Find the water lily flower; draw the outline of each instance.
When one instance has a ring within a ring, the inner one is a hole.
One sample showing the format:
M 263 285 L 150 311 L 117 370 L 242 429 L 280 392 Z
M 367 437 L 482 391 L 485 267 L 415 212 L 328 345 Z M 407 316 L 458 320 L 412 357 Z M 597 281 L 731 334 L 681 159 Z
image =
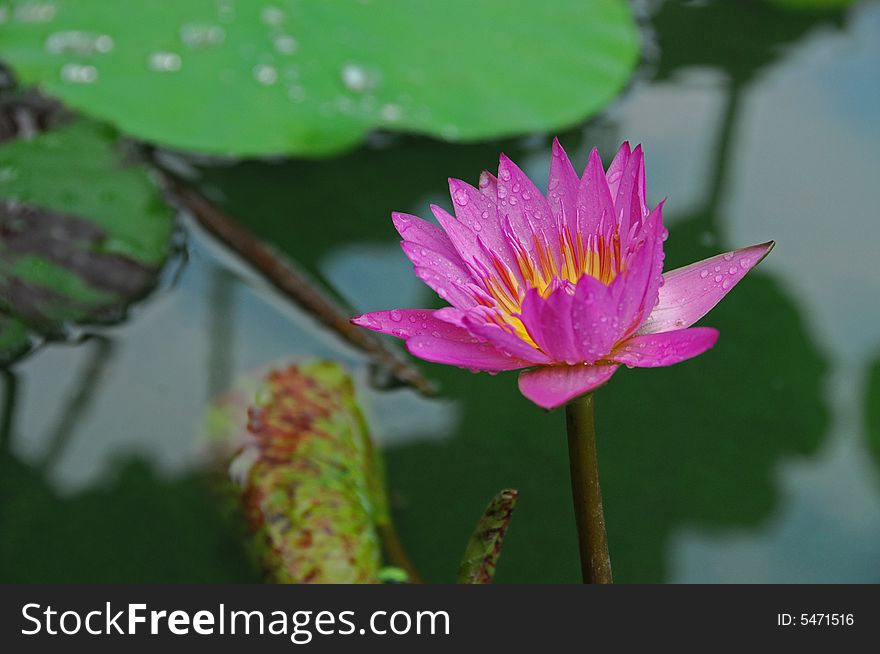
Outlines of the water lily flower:
M 663 274 L 663 244 L 668 234 L 662 222 L 662 202 L 651 211 L 646 203 L 643 149 L 624 143 L 606 172 L 596 149 L 591 152 L 585 172 L 579 177 L 558 140 L 554 141 L 546 195 L 508 158 L 501 154 L 497 177 L 484 170 L 477 188 L 457 179 L 448 180 L 455 216 L 438 206 L 430 207 L 440 227 L 415 216 L 394 212 L 393 221 L 417 276 L 452 306 L 439 309 L 398 309 L 368 313 L 352 319 L 355 324 L 405 339 L 409 352 L 425 360 L 494 373 L 522 368 L 518 386 L 524 395 L 542 408 L 553 409 L 606 383 L 622 364 L 631 367 L 671 366 L 711 349 L 718 337 L 717 329 L 691 326 L 721 300 L 773 247 L 772 242 L 732 251 Z

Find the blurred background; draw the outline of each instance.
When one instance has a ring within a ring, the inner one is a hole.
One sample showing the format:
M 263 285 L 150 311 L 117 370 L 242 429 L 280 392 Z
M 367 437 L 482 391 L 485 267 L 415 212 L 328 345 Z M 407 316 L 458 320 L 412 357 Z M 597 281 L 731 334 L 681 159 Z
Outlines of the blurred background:
M 413 362 L 441 390 L 435 398 L 383 382 L 373 359 L 276 289 L 229 247 L 186 199 L 197 196 L 288 259 L 347 312 L 439 305 L 439 299 L 412 274 L 389 219 L 392 209 L 428 217 L 431 202 L 451 207 L 445 180 L 456 176 L 473 183 L 505 151 L 542 187 L 555 134 L 581 169 L 594 145 L 608 163 L 622 140 L 644 144 L 650 202 L 667 197 L 667 270 L 727 250 L 776 239 L 774 253 L 702 322 L 722 332 L 713 352 L 673 368 L 625 371 L 596 395 L 600 458 L 612 561 L 618 582 L 880 582 L 880 128 L 880 3 L 782 0 L 620 2 L 251 2 L 180 0 L 173 7 L 84 0 L 77 2 L 0 2 L 0 55 L 4 76 L 0 107 L 0 351 L 4 352 L 0 463 L 0 579 L 5 582 L 258 582 L 236 515 L 211 487 L 202 432 L 204 407 L 242 374 L 281 361 L 323 357 L 343 362 L 354 374 L 362 406 L 384 455 L 390 502 L 401 538 L 427 581 L 451 582 L 469 534 L 487 501 L 502 487 L 521 491 L 497 571 L 497 582 L 576 582 L 579 574 L 562 412 L 544 413 L 518 394 L 515 374 L 475 375 L 453 368 Z

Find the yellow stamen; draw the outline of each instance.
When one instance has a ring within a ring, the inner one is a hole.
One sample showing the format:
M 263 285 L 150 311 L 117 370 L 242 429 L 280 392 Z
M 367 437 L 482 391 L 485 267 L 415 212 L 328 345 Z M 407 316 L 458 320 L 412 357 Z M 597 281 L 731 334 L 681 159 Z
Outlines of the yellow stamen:
M 561 261 L 557 259 L 540 237 L 535 235 L 533 240 L 534 258 L 517 240 L 511 243 L 515 254 L 517 267 L 524 284 L 521 285 L 510 269 L 498 258 L 493 256 L 492 263 L 494 270 L 488 272 L 483 278 L 485 289 L 494 301 L 480 298 L 480 303 L 497 311 L 492 321 L 538 348 L 518 316 L 522 311 L 522 303 L 528 290 L 534 288 L 546 299 L 557 286 L 553 281 L 564 280 L 574 286 L 583 275 L 590 275 L 608 286 L 622 270 L 619 234 L 615 231 L 609 238 L 599 235 L 586 239 L 579 233 L 573 236 L 566 226 L 559 234 Z

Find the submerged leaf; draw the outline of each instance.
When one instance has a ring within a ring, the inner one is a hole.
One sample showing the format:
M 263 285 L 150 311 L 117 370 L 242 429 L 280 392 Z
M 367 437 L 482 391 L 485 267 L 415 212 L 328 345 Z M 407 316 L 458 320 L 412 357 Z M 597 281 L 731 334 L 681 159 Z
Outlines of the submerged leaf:
M 488 584 L 492 582 L 503 542 L 518 496 L 518 490 L 508 489 L 500 492 L 493 498 L 477 525 L 468 543 L 458 571 L 457 584 Z
M 514 7 L 504 0 L 387 0 L 367 3 L 360 0 L 254 0 L 236 3 L 217 0 L 177 0 L 173 2 L 120 2 L 116 0 L 55 0 L 45 17 L 13 9 L 4 30 L 0 54 L 25 84 L 36 84 L 70 106 L 100 118 L 141 139 L 176 148 L 231 155 L 328 154 L 356 145 L 374 127 L 427 134 L 450 140 L 475 140 L 534 131 L 550 131 L 574 124 L 606 105 L 623 88 L 638 58 L 638 36 L 632 13 L 625 0 L 564 0 L 547 7 L 540 3 L 519 3 Z
M 269 372 L 248 417 L 251 438 L 231 466 L 243 473 L 243 495 L 249 519 L 260 540 L 264 565 L 271 579 L 284 583 L 375 583 L 380 579 L 381 551 L 377 526 L 388 522 L 387 506 L 379 461 L 371 445 L 366 424 L 356 402 L 351 379 L 337 363 L 318 361 Z
M 127 305 L 149 291 L 169 250 L 169 240 L 173 226 L 171 209 L 164 205 L 146 170 L 122 161 L 113 131 L 84 119 L 30 139 L 14 140 L 0 149 L 0 310 L 39 331 L 53 332 L 67 322 L 107 322 L 121 318 Z

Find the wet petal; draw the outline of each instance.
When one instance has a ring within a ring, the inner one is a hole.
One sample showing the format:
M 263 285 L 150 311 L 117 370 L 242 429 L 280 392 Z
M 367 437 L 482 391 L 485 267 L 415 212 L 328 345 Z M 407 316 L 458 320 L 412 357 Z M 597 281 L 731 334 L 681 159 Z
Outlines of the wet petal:
M 625 261 L 625 271 L 613 280 L 610 286 L 610 293 L 618 301 L 617 317 L 620 329 L 618 337 L 623 337 L 637 330 L 656 303 L 659 288 L 662 280 L 663 250 L 663 235 L 666 229 L 662 224 L 662 201 L 645 221 L 645 227 Z
M 555 361 L 573 364 L 582 361 L 572 328 L 572 305 L 575 297 L 564 288 L 559 288 L 544 299 L 534 288 L 528 291 L 522 304 L 521 320 L 529 333 L 542 350 Z
M 487 170 L 483 170 L 479 179 L 479 191 L 495 202 L 497 199 L 497 178 Z
M 662 332 L 690 326 L 711 310 L 744 276 L 747 272 L 761 261 L 774 248 L 774 241 L 729 252 L 666 273 L 658 294 L 659 302 L 639 330 L 639 334 Z
M 472 294 L 467 291 L 465 287 L 460 286 L 445 276 L 441 275 L 430 268 L 417 266 L 414 269 L 415 274 L 427 285 L 437 293 L 440 298 L 448 302 L 459 309 L 467 309 L 477 304 Z
M 576 228 L 576 215 L 577 197 L 580 180 L 567 155 L 558 140 L 554 138 L 552 149 L 552 155 L 548 183 L 548 201 L 555 218 L 557 229 L 566 226 L 573 232 Z
M 629 237 L 631 226 L 643 220 L 648 214 L 644 196 L 644 185 L 639 183 L 640 175 L 643 175 L 644 159 L 641 146 L 637 146 L 628 159 L 626 167 L 621 171 L 618 188 L 616 192 L 612 190 L 619 233 L 621 240 L 621 248 L 625 249 L 629 243 Z
M 491 345 L 486 343 L 470 343 L 453 340 L 440 339 L 429 336 L 416 336 L 406 341 L 407 350 L 413 355 L 428 361 L 444 364 L 454 365 L 465 369 L 487 371 L 493 372 L 518 369 L 531 365 L 527 362 L 518 360 L 499 351 Z
M 586 169 L 580 183 L 577 196 L 577 231 L 585 236 L 595 234 L 600 225 L 610 225 L 615 219 L 614 208 L 604 169 L 598 152 L 595 147 L 591 152 Z
M 450 259 L 431 249 L 409 241 L 404 241 L 401 246 L 407 256 L 416 267 L 422 267 L 431 269 L 438 275 L 462 287 L 472 281 L 471 273 L 464 265 L 460 258 L 456 255 L 454 259 Z
M 614 373 L 619 366 L 612 364 L 597 365 L 551 366 L 540 367 L 522 372 L 519 377 L 519 387 L 523 395 L 539 406 L 548 409 L 556 408 L 575 398 L 585 394 L 604 384 Z
M 499 350 L 515 358 L 530 362 L 530 365 L 552 363 L 551 359 L 532 345 L 499 325 L 487 322 L 471 316 L 466 316 L 463 321 L 465 328 L 471 333 L 479 338 L 489 342 Z
M 452 260 L 456 260 L 460 258 L 448 236 L 437 226 L 416 216 L 395 211 L 392 215 L 393 224 L 404 241 L 421 245 L 434 251 Z
M 512 160 L 502 154 L 499 163 L 499 176 L 497 180 L 497 191 L 499 216 L 509 220 L 515 234 L 525 248 L 532 256 L 535 262 L 540 261 L 536 254 L 535 237 L 556 257 L 559 257 L 559 241 L 552 212 L 544 196 L 534 184 Z
M 606 356 L 611 350 L 619 334 L 619 326 L 616 314 L 616 305 L 608 288 L 598 280 L 590 276 L 583 276 L 578 282 L 572 304 L 571 322 L 574 339 L 578 347 L 581 361 L 591 363 Z
M 427 309 L 396 309 L 366 313 L 351 319 L 352 323 L 371 330 L 407 339 L 416 336 L 431 336 L 435 338 L 465 342 L 477 342 L 477 339 L 464 329 L 449 323 L 438 318 L 433 310 Z
M 606 176 L 612 199 L 617 196 L 622 177 L 630 158 L 631 152 L 629 141 L 624 141 L 619 149 L 607 171 Z
M 461 219 L 454 217 L 438 206 L 431 205 L 432 212 L 449 237 L 455 249 L 467 265 L 473 268 L 473 277 L 480 279 L 480 266 L 489 271 L 493 271 L 492 256 L 497 257 L 501 261 L 518 277 L 519 270 L 499 220 L 495 204 L 474 188 L 459 180 L 450 180 L 450 187 L 454 196 L 458 193 L 458 202 L 467 197 L 464 207 L 457 205 L 456 210 Z
M 717 340 L 719 334 L 716 329 L 705 327 L 697 327 L 688 329 L 634 336 L 618 346 L 609 358 L 613 361 L 635 367 L 654 367 L 669 366 L 699 355 L 711 348 Z

